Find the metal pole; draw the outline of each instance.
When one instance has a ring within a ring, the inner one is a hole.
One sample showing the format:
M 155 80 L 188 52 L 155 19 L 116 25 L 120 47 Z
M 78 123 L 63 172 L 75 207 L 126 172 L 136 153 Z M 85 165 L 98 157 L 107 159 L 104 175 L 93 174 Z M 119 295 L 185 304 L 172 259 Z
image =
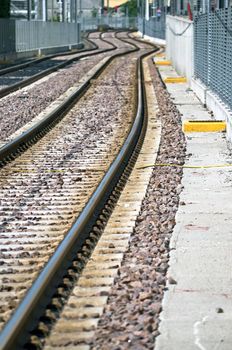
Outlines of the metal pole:
M 75 23 L 77 23 L 77 7 L 78 9 L 77 2 L 78 0 L 75 0 Z
M 137 0 L 137 18 L 140 14 L 140 0 Z
M 48 17 L 48 0 L 45 0 L 45 21 L 47 21 Z
M 149 19 L 149 4 L 148 0 L 145 0 L 145 17 L 148 22 Z
M 27 0 L 27 18 L 29 22 L 31 19 L 31 0 Z
M 65 0 L 63 0 L 62 3 L 62 22 L 66 21 L 65 20 Z
M 38 18 L 38 2 L 39 1 L 35 0 L 34 6 L 35 14 L 35 20 L 39 19 Z
M 52 23 L 54 19 L 53 17 L 54 9 L 54 4 L 53 0 L 52 0 L 51 7 L 51 19 Z
M 69 3 L 69 22 L 73 22 L 73 12 L 74 5 L 73 1 L 75 0 L 70 0 Z
M 212 28 L 211 30 L 210 25 L 211 25 L 210 16 L 210 7 L 211 1 L 209 0 L 207 0 L 207 20 L 208 32 L 207 30 L 208 39 L 207 43 L 208 47 L 207 66 L 207 85 L 210 86 L 210 61 L 211 50 L 210 37 Z M 206 102 L 205 103 L 206 105 Z
M 69 0 L 67 3 L 67 21 L 70 22 L 72 21 L 72 0 Z
M 145 1 L 147 0 L 143 0 L 142 5 L 142 13 L 143 27 L 142 35 L 144 38 L 145 32 Z
M 75 11 L 76 3 L 75 5 L 76 1 L 77 0 L 72 0 L 72 11 L 71 18 L 71 22 L 75 22 Z
M 82 0 L 80 0 L 80 17 L 82 17 Z
M 42 5 L 42 20 L 45 21 L 46 21 L 46 0 L 43 0 Z

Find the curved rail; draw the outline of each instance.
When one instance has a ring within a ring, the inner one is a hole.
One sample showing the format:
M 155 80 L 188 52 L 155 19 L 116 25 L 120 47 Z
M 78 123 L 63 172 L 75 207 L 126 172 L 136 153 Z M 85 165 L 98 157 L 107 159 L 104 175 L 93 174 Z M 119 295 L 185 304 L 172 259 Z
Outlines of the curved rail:
M 72 106 L 82 95 L 90 86 L 92 80 L 97 78 L 97 77 L 110 63 L 113 59 L 132 52 L 138 50 L 138 48 L 134 48 L 122 53 L 117 53 L 109 57 L 104 64 L 81 85 L 76 91 L 63 102 L 53 111 L 40 121 L 25 132 L 6 144 L 0 148 L 0 168 L 8 161 L 15 158 L 19 154 L 23 151 L 28 148 L 31 143 L 35 143 L 40 137 L 46 133 L 48 129 L 51 125 L 59 120 Z M 113 47 L 112 49 L 108 49 L 108 51 L 113 50 L 117 48 L 114 44 L 110 43 Z M 101 39 L 109 43 L 106 39 Z M 90 56 L 90 54 L 85 56 Z
M 69 59 L 59 64 L 42 71 L 32 76 L 14 84 L 4 88 L 0 90 L 0 98 L 1 98 L 7 95 L 36 81 L 41 78 L 66 66 L 73 62 L 76 62 L 83 58 L 89 57 L 98 54 L 114 50 L 118 47 L 111 43 L 112 47 L 111 49 L 104 49 L 100 50 L 97 52 L 95 52 L 96 48 L 93 48 L 86 51 L 93 51 L 93 52 Z M 67 53 L 67 55 L 74 54 L 72 53 Z M 98 50 L 98 45 L 96 45 L 96 47 Z M 41 60 L 45 60 L 45 57 L 44 59 L 42 58 Z
M 44 57 L 33 59 L 27 62 L 16 64 L 9 67 L 4 68 L 0 69 L 0 76 L 2 75 L 16 71 L 20 69 L 26 68 L 38 63 L 42 62 L 55 57 L 72 55 L 76 53 L 80 53 L 88 51 L 90 51 L 98 49 L 98 45 L 95 44 L 91 39 L 87 38 L 84 39 L 89 42 L 92 46 L 91 48 L 85 49 L 85 48 L 78 50 L 70 52 L 65 52 L 61 53 L 61 52 L 44 56 Z
M 108 200 L 114 191 L 121 176 L 124 175 L 125 170 L 131 157 L 136 154 L 135 149 L 138 144 L 141 145 L 145 132 L 146 123 L 144 119 L 145 92 L 143 88 L 143 77 L 142 58 L 156 50 L 154 49 L 144 54 L 140 58 L 137 65 L 137 79 L 138 85 L 137 90 L 137 113 L 131 130 L 120 152 L 112 164 L 82 212 L 39 276 L 3 330 L 0 336 L 0 350 L 20 350 L 26 342 L 29 336 L 29 332 L 32 331 L 45 310 L 67 270 L 71 265 L 73 260 L 81 249 L 103 209 L 106 205 Z

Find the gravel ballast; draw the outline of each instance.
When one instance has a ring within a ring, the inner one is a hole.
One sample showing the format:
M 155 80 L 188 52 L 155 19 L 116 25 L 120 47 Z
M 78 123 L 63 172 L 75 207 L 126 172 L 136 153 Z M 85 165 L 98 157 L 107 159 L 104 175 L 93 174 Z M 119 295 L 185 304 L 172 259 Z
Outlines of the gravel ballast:
M 106 69 L 81 99 L 53 129 L 27 151 L 14 161 L 3 168 L 1 172 L 0 187 L 0 243 L 1 247 L 0 258 L 0 330 L 10 317 L 15 308 L 22 299 L 31 285 L 66 234 L 80 213 L 121 148 L 130 129 L 134 116 L 135 87 L 136 71 L 136 58 L 139 53 L 133 53 L 127 56 L 116 58 Z
M 175 216 L 179 203 L 179 195 L 182 189 L 181 180 L 183 172 L 182 167 L 158 166 L 154 168 L 143 204 L 128 248 L 111 291 L 105 311 L 100 320 L 95 336 L 90 345 L 92 350 L 153 349 L 158 332 L 159 316 L 164 291 L 167 287 L 167 278 L 166 273 L 168 268 L 169 254 L 169 242 L 175 223 Z M 184 163 L 186 148 L 185 138 L 181 128 L 181 119 L 180 114 L 172 102 L 168 93 L 164 88 L 157 72 L 151 60 L 148 61 L 159 106 L 159 117 L 162 123 L 162 131 L 160 147 L 157 159 L 157 164 L 164 164 L 175 163 L 180 165 Z M 175 285 L 175 280 L 169 275 L 168 282 Z
M 105 57 L 114 54 L 115 51 L 111 51 L 81 60 L 68 66 L 49 76 L 49 78 L 43 79 L 35 84 L 26 88 L 24 88 L 13 94 L 5 97 L 0 100 L 0 141 L 6 141 L 7 137 L 30 121 L 67 90 L 80 80 L 81 78 Z M 113 47 L 108 43 L 106 43 L 98 39 L 93 40 L 99 45 L 100 49 Z M 114 39 L 108 39 L 109 40 L 114 41 Z

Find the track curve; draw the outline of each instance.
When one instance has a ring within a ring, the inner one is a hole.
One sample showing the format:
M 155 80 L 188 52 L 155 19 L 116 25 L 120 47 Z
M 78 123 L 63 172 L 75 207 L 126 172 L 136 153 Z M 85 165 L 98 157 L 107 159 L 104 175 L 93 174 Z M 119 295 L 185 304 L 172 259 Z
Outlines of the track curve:
M 138 51 L 138 53 L 129 53 L 126 59 L 122 57 L 118 57 L 111 64 L 108 70 L 109 78 L 102 78 L 92 85 L 93 93 L 93 97 L 99 102 L 98 88 L 105 90 L 105 94 L 100 96 L 108 96 L 108 98 L 113 95 L 118 96 L 116 100 L 120 100 L 122 104 L 119 109 L 111 103 L 112 112 L 114 110 L 115 122 L 119 121 L 119 113 L 125 122 L 125 127 L 121 128 L 124 135 L 129 135 L 122 149 L 117 157 L 115 156 L 118 152 L 118 148 L 113 149 L 114 153 L 112 154 L 111 159 L 106 162 L 103 162 L 106 168 L 102 167 L 98 164 L 94 166 L 94 172 L 100 172 L 104 174 L 110 163 L 115 159 L 110 168 L 109 173 L 106 173 L 102 180 L 101 184 L 97 188 L 97 193 L 101 192 L 99 198 L 97 194 L 93 194 L 84 210 L 68 234 L 65 237 L 61 244 L 66 245 L 66 253 L 60 248 L 56 250 L 57 242 L 54 244 L 54 234 L 53 237 L 53 244 L 44 242 L 44 238 L 40 239 L 40 248 L 32 249 L 33 256 L 23 254 L 23 250 L 20 254 L 15 256 L 11 247 L 10 252 L 4 252 L 2 258 L 4 268 L 6 268 L 6 264 L 4 261 L 4 254 L 6 259 L 5 260 L 11 261 L 14 263 L 15 259 L 28 259 L 29 265 L 32 262 L 31 257 L 36 258 L 35 252 L 43 248 L 44 245 L 48 247 L 51 251 L 52 254 L 55 249 L 56 252 L 51 259 L 49 263 L 46 267 L 39 276 L 36 283 L 40 283 L 45 277 L 45 280 L 49 281 L 49 285 L 59 285 L 60 277 L 62 278 L 65 273 L 60 274 L 64 265 L 66 266 L 70 266 L 70 262 L 63 262 L 60 256 L 66 255 L 70 257 L 70 254 L 76 257 L 77 252 L 83 245 L 85 240 L 88 236 L 89 232 L 94 224 L 94 221 L 89 217 L 96 217 L 96 213 L 100 214 L 102 209 L 104 208 L 107 202 L 108 195 L 113 194 L 113 198 L 118 196 L 113 190 L 114 186 L 118 186 L 117 192 L 127 176 L 124 174 L 123 180 L 116 185 L 119 179 L 119 175 L 123 173 L 133 151 L 143 125 L 142 121 L 143 117 L 143 100 L 145 97 L 142 91 L 142 77 L 141 62 L 136 66 L 137 59 L 141 59 L 141 57 L 153 51 L 147 47 L 145 54 Z M 10 188 L 17 188 L 17 184 L 10 184 L 9 182 L 10 170 L 12 173 L 12 179 L 15 180 L 15 172 L 20 174 L 19 184 L 26 182 L 25 178 L 27 177 L 27 169 L 29 170 L 28 175 L 34 177 L 32 182 L 36 184 L 32 187 L 33 191 L 30 194 L 26 192 L 22 202 L 21 199 L 22 193 L 21 186 L 19 189 L 18 195 L 13 194 L 13 198 L 16 198 L 16 208 L 21 201 L 20 207 L 25 209 L 28 213 L 28 206 L 30 207 L 32 201 L 36 201 L 39 208 L 45 205 L 45 208 L 51 206 L 50 204 L 43 201 L 48 194 L 47 191 L 53 190 L 53 185 L 56 183 L 60 189 L 60 198 L 64 197 L 65 189 L 65 178 L 62 174 L 70 176 L 69 174 L 74 174 L 76 179 L 74 183 L 84 181 L 81 175 L 76 169 L 81 169 L 81 165 L 85 156 L 84 150 L 90 148 L 83 142 L 87 135 L 84 130 L 82 136 L 84 149 L 81 144 L 77 147 L 75 138 L 74 136 L 75 144 L 70 148 L 73 148 L 72 152 L 68 151 L 65 156 L 63 161 L 61 162 L 55 159 L 56 158 L 55 153 L 57 153 L 56 149 L 53 144 L 49 148 L 49 153 L 53 149 L 54 151 L 50 155 L 53 164 L 57 164 L 52 166 L 51 171 L 48 170 L 51 165 L 47 163 L 43 164 L 39 163 L 37 165 L 33 155 L 38 154 L 38 161 L 40 161 L 39 153 L 41 149 L 46 148 L 46 138 L 52 140 L 56 139 L 57 144 L 61 144 L 62 147 L 57 146 L 59 157 L 63 148 L 69 147 L 71 135 L 75 135 L 73 122 L 71 121 L 75 113 L 72 109 L 69 113 L 70 120 L 67 124 L 67 118 L 58 124 L 57 130 L 62 133 L 66 140 L 62 145 L 56 135 L 51 137 L 50 133 L 37 144 L 33 146 L 31 150 L 28 151 L 14 162 L 11 170 L 11 164 L 4 168 L 5 175 L 3 178 L 3 185 L 6 191 Z M 38 290 L 38 285 L 35 285 L 26 296 L 32 297 L 31 302 L 28 303 L 28 299 L 25 298 L 15 315 L 10 320 L 8 324 L 3 331 L 0 338 L 1 342 L 1 349 L 12 349 L 16 348 L 19 349 L 20 344 L 25 341 L 25 337 L 28 331 L 28 327 L 29 323 L 31 328 L 34 322 L 34 317 L 28 321 L 28 312 L 31 313 L 31 309 L 26 311 L 23 317 L 21 312 L 25 305 L 34 305 L 35 301 L 39 298 L 42 303 L 46 306 L 48 302 L 47 297 L 44 303 L 44 295 L 40 298 L 34 294 L 35 290 Z M 21 235 L 24 230 L 26 234 L 23 239 L 22 242 L 28 237 L 32 238 L 34 234 L 30 235 L 31 229 L 25 229 L 25 224 L 20 213 L 17 209 L 16 212 L 13 213 L 17 220 L 12 220 L 11 211 L 9 218 L 3 218 L 2 234 L 4 231 L 3 238 L 9 240 L 7 233 L 13 234 L 13 237 L 17 237 L 17 231 L 19 240 Z M 138 91 L 138 106 L 137 115 L 135 119 L 135 123 L 130 131 L 130 124 L 129 120 L 133 117 L 133 106 L 128 120 L 125 120 L 126 108 L 128 111 L 128 103 L 132 103 L 132 107 L 133 105 L 132 97 L 135 93 L 134 87 L 135 75 L 135 68 L 139 70 L 137 71 Z M 39 224 L 43 215 L 39 210 L 38 215 L 39 213 L 38 220 L 34 213 L 34 207 L 32 207 L 33 217 L 29 216 L 27 220 L 31 220 L 31 228 L 37 226 L 41 232 L 41 224 Z M 106 110 L 105 107 L 108 103 L 104 103 L 101 97 L 101 107 L 98 102 L 98 112 L 102 113 L 104 117 L 104 121 L 109 129 L 109 130 L 106 134 L 108 139 L 110 133 L 112 131 L 107 119 L 105 119 L 105 114 Z M 73 221 L 74 215 L 77 215 L 77 210 L 73 210 L 71 217 L 69 212 L 64 208 L 63 214 L 56 214 L 55 217 L 59 216 L 62 221 L 68 220 L 69 223 Z M 55 289 L 52 287 L 48 289 L 48 285 L 45 285 L 43 280 L 43 287 L 51 297 Z M 38 169 L 40 173 L 44 174 L 40 181 L 36 180 L 36 174 L 34 173 L 34 169 Z M 75 155 L 77 151 L 79 152 L 82 150 L 84 157 L 77 162 L 77 158 L 75 161 Z M 131 72 L 128 71 L 122 75 L 123 68 L 125 67 L 128 69 L 125 63 L 127 59 Z M 55 261 L 59 261 L 59 270 L 54 271 L 52 267 Z M 89 125 L 90 130 L 94 131 L 95 123 L 90 120 Z M 71 185 L 71 191 L 72 193 L 75 187 L 76 192 L 80 190 L 80 186 L 78 185 L 73 187 Z M 53 227 L 52 232 L 59 230 L 58 226 L 51 223 L 50 223 Z M 83 107 L 88 111 L 88 106 L 86 106 L 86 98 L 84 97 Z M 33 156 L 33 161 L 25 158 L 26 162 L 21 157 Z M 8 281 L 4 276 L 3 280 L 6 285 L 12 283 L 12 281 Z M 113 136 L 114 143 L 119 138 L 119 134 Z M 96 187 L 97 183 L 90 182 L 89 187 Z M 41 306 L 36 306 L 37 313 L 36 320 L 39 316 L 38 309 L 41 309 Z M 106 148 L 110 148 L 107 141 L 103 153 L 104 155 Z M 112 90 L 110 95 L 106 93 L 110 86 Z M 62 207 L 65 207 L 65 201 L 63 200 L 60 202 Z M 67 230 L 66 224 L 60 228 L 62 232 L 66 226 L 65 231 Z M 73 249 L 73 242 L 75 242 L 75 253 L 71 252 Z M 116 73 L 112 80 L 112 72 L 113 68 Z M 71 126 L 71 134 L 69 135 L 67 128 Z M 14 270 L 15 265 L 9 265 L 10 269 Z M 81 203 L 81 209 L 87 200 L 87 199 Z M 98 153 L 95 145 L 93 152 Z M 22 174 L 20 171 L 20 162 L 22 165 Z M 19 226 L 17 223 L 18 219 L 22 222 Z M 130 172 L 131 164 L 126 172 Z M 68 200 L 71 201 L 72 196 L 68 196 Z M 71 160 L 73 163 L 74 167 L 69 164 Z M 60 237 L 62 238 L 64 234 L 60 232 Z M 90 157 L 90 164 L 94 162 Z M 61 275 L 57 281 L 57 274 Z M 16 287 L 18 287 L 17 283 L 21 282 L 16 280 Z M 46 277 L 49 269 L 49 278 Z M 24 287 L 23 290 L 22 296 L 24 295 L 25 289 Z M 28 164 L 29 168 L 24 166 L 24 164 Z M 42 202 L 38 199 L 42 197 Z M 37 259 L 37 262 L 41 261 L 41 259 Z M 78 237 L 82 236 L 81 241 Z M 11 328 L 14 324 L 14 330 Z M 11 333 L 9 336 L 9 331 L 11 329 Z M 118 83 L 114 84 L 117 79 Z M 54 221 L 54 214 L 52 214 L 53 219 Z M 108 84 L 111 80 L 112 84 Z M 110 112 L 110 116 L 112 119 L 112 115 Z M 121 147 L 122 145 L 122 141 L 120 141 Z M 6 289 L 2 291 L 6 293 Z M 128 85 L 131 86 L 128 90 Z M 29 243 L 29 246 L 34 244 Z M 23 266 L 23 263 L 18 265 Z M 21 200 L 18 202 L 17 198 Z M 92 200 L 95 204 L 93 206 Z M 22 268 L 23 274 L 25 272 Z M 122 106 L 124 106 L 124 111 L 122 107 Z M 55 134 L 57 131 L 53 131 Z M 8 205 L 6 202 L 6 208 Z M 55 218 L 55 224 L 57 219 Z M 36 232 L 36 229 L 32 231 Z M 71 251 L 69 247 L 72 247 Z M 41 256 L 43 260 L 43 254 Z M 43 261 L 41 265 L 44 265 Z M 23 277 L 22 283 L 25 277 Z M 11 315 L 7 315 L 8 318 Z M 128 82 L 128 77 L 130 78 Z M 86 223 L 88 224 L 86 228 Z M 77 240 L 76 234 L 78 236 Z M 27 266 L 28 271 L 30 271 Z M 19 319 L 19 314 L 21 315 Z M 133 69 L 134 73 L 132 74 Z M 78 173 L 78 176 L 75 174 Z M 96 202 L 97 206 L 95 207 Z M 72 237 L 70 241 L 70 237 Z

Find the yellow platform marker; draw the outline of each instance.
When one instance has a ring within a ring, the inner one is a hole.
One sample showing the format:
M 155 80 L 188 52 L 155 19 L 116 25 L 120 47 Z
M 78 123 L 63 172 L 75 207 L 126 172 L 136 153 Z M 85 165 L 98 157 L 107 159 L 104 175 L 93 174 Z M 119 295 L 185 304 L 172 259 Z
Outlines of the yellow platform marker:
M 161 66 L 170 66 L 171 65 L 171 61 L 165 60 L 161 61 L 154 61 L 155 64 Z
M 186 77 L 167 77 L 164 79 L 164 83 L 186 83 L 187 81 Z
M 218 132 L 225 131 L 226 129 L 226 122 L 224 121 L 214 121 L 210 120 L 208 121 L 184 121 L 182 126 L 182 130 L 185 132 Z

